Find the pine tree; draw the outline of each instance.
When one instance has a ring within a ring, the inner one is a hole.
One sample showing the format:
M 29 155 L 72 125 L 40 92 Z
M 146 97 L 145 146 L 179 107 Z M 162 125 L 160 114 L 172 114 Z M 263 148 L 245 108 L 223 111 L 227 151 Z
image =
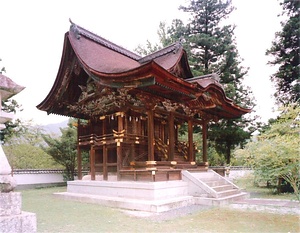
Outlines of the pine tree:
M 235 26 L 229 25 L 222 26 L 223 22 L 234 9 L 231 4 L 231 1 L 211 0 L 192 0 L 187 7 L 181 6 L 180 9 L 191 14 L 192 18 L 185 28 L 184 36 L 187 43 L 191 58 L 190 63 L 193 68 L 194 75 L 202 75 L 210 73 L 220 73 L 220 81 L 223 85 L 226 95 L 241 106 L 252 108 L 254 105 L 254 99 L 251 95 L 250 89 L 243 86 L 243 78 L 247 73 L 248 69 L 241 66 L 241 62 L 235 42 L 234 33 Z M 230 163 L 231 151 L 238 145 L 243 146 L 248 138 L 250 138 L 251 134 L 257 127 L 254 122 L 254 119 L 247 119 L 243 117 L 239 119 L 222 120 L 215 124 L 210 125 L 208 138 L 214 142 L 217 152 L 224 155 L 228 164 Z M 173 32 L 175 27 L 176 28 L 173 23 Z
M 296 0 L 284 0 L 282 4 L 283 8 L 283 14 L 289 18 L 285 21 L 281 22 L 282 27 L 282 31 L 275 34 L 275 38 L 270 49 L 266 53 L 267 55 L 271 55 L 275 58 L 268 64 L 275 65 L 279 65 L 278 71 L 270 78 L 275 84 L 276 90 L 275 97 L 278 103 L 285 105 L 291 102 L 300 102 L 300 78 L 299 70 L 300 68 L 299 57 L 300 49 L 299 51 L 300 42 L 299 38 L 300 34 L 300 28 L 299 30 L 300 22 L 300 1 Z
M 223 22 L 234 9 L 230 0 L 191 0 L 189 6 L 181 6 L 178 8 L 190 14 L 192 19 L 185 25 L 181 19 L 174 19 L 170 27 L 166 28 L 165 24 L 160 25 L 159 35 L 162 46 L 166 46 L 179 40 L 188 54 L 189 62 L 191 68 L 194 76 L 199 76 L 211 73 L 218 73 L 220 76 L 220 82 L 223 86 L 227 97 L 231 99 L 237 104 L 243 107 L 250 108 L 254 107 L 254 100 L 251 90 L 247 87 L 243 87 L 243 79 L 249 70 L 241 66 L 241 62 L 235 42 L 234 33 L 235 26 L 231 25 L 223 25 Z M 217 151 L 220 155 L 224 155 L 228 164 L 230 163 L 231 151 L 238 145 L 243 146 L 250 137 L 252 132 L 256 130 L 258 126 L 254 119 L 248 119 L 244 117 L 238 119 L 222 120 L 215 124 L 210 124 L 208 136 L 215 146 Z

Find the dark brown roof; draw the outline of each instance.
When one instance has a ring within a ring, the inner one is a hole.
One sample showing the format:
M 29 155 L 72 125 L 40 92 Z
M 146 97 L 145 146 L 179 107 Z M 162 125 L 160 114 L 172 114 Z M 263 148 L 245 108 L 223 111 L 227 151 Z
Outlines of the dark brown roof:
M 101 37 L 75 24 L 72 24 L 69 31 L 66 35 L 69 39 L 70 43 L 78 58 L 90 69 L 100 74 L 120 74 L 137 68 L 149 62 L 154 62 L 165 69 L 171 71 L 174 66 L 181 60 L 185 53 L 180 43 L 173 44 L 154 53 L 144 57 L 142 57 Z M 187 77 L 192 77 L 192 74 L 187 63 L 186 63 L 184 68 L 186 72 Z
M 142 57 L 95 34 L 86 30 L 79 26 L 72 23 L 69 31 L 65 35 L 63 53 L 60 66 L 57 77 L 53 86 L 46 98 L 36 108 L 52 113 L 76 117 L 87 117 L 75 111 L 71 111 L 69 106 L 73 106 L 77 104 L 82 93 L 82 88 L 87 88 L 87 80 L 91 78 L 97 83 L 99 92 L 101 92 L 101 87 L 114 88 L 128 88 L 133 95 L 141 92 L 149 94 L 156 97 L 168 99 L 174 102 L 184 104 L 195 110 L 203 111 L 221 118 L 233 118 L 238 117 L 250 111 L 236 105 L 229 99 L 225 95 L 223 88 L 216 78 L 215 74 L 208 75 L 200 77 L 193 77 L 188 62 L 187 55 L 180 43 L 175 43 L 152 54 Z M 100 93 L 96 95 L 103 95 Z

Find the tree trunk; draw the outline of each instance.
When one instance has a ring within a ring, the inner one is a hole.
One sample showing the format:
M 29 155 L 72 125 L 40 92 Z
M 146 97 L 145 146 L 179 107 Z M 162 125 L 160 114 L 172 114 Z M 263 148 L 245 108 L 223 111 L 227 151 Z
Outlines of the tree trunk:
M 227 144 L 226 153 L 226 164 L 229 165 L 230 164 L 231 154 L 231 144 Z

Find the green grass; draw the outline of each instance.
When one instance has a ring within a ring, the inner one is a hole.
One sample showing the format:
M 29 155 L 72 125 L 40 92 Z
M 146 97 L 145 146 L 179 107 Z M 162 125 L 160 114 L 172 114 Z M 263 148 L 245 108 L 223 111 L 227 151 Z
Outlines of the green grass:
M 293 200 L 297 200 L 296 196 L 292 193 L 282 193 L 278 194 L 274 192 L 274 190 L 265 186 L 259 186 L 254 185 L 254 178 L 252 175 L 248 175 L 248 176 L 243 177 L 236 180 L 233 182 L 239 187 L 245 189 L 246 192 L 250 193 L 250 198 L 257 198 L 276 199 Z
M 36 213 L 37 217 L 37 224 L 38 232 L 299 232 L 299 218 L 294 215 L 285 215 L 246 211 L 232 210 L 225 208 L 220 209 L 216 208 L 211 208 L 199 211 L 185 216 L 169 218 L 166 220 L 160 217 L 163 213 L 154 218 L 138 217 L 130 215 L 122 210 L 104 207 L 99 205 L 89 204 L 63 200 L 53 195 L 54 192 L 62 192 L 66 190 L 65 186 L 52 188 L 22 190 L 23 202 L 23 206 L 22 210 Z

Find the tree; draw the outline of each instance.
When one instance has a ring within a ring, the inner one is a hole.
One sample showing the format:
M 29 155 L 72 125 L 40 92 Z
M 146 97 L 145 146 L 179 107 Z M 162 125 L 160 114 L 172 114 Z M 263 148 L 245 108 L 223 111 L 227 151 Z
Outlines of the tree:
M 155 52 L 160 49 L 162 49 L 163 46 L 167 46 L 169 43 L 169 41 L 166 29 L 166 25 L 164 22 L 160 22 L 158 31 L 157 32 L 157 33 L 159 37 L 159 43 L 155 43 L 155 44 L 152 43 L 148 40 L 146 41 L 146 45 L 144 46 L 142 45 L 138 45 L 138 46 L 134 51 L 141 55 L 145 56 Z
M 47 153 L 40 148 L 40 147 L 44 142 L 42 137 L 43 131 L 42 127 L 32 124 L 32 122 L 23 122 L 13 130 L 19 132 L 16 134 L 12 133 L 9 138 L 3 145 L 3 149 L 11 166 L 15 169 L 49 169 L 60 168 L 60 165 L 55 162 Z
M 43 135 L 43 138 L 48 147 L 42 146 L 43 150 L 53 158 L 57 163 L 62 165 L 65 170 L 65 180 L 74 180 L 75 173 L 75 169 L 77 162 L 77 128 L 73 125 L 74 121 L 71 119 L 68 124 L 68 127 L 61 129 L 62 136 L 58 138 L 54 138 L 49 135 Z
M 299 58 L 300 48 L 299 50 L 300 42 L 299 38 L 300 34 L 300 1 L 294 0 L 284 0 L 281 4 L 283 7 L 283 11 L 282 15 L 289 17 L 286 21 L 281 22 L 282 27 L 282 31 L 276 33 L 275 38 L 272 44 L 271 48 L 266 51 L 266 54 L 273 56 L 273 60 L 268 63 L 270 64 L 279 66 L 278 70 L 275 74 L 271 76 L 271 80 L 275 83 L 276 90 L 275 95 L 277 102 L 285 105 L 291 102 L 300 102 L 300 81 L 299 79 L 300 75 L 299 71 L 300 67 Z
M 191 14 L 192 18 L 186 27 L 186 34 L 188 37 L 194 69 L 202 74 L 206 74 L 218 71 L 220 66 L 221 61 L 220 57 L 225 55 L 225 53 L 230 53 L 233 40 L 232 41 L 232 36 L 234 28 L 232 25 L 220 27 L 221 20 L 227 17 L 234 9 L 231 5 L 231 1 L 205 0 L 198 0 L 196 1 L 190 1 L 190 5 L 186 7 L 181 5 L 179 9 L 180 9 Z
M 181 42 L 188 54 L 189 62 L 194 76 L 216 73 L 220 74 L 220 83 L 223 85 L 226 95 L 239 105 L 248 108 L 253 108 L 255 104 L 250 88 L 243 86 L 243 79 L 249 70 L 241 66 L 241 59 L 239 56 L 234 37 L 234 30 L 235 26 L 229 25 L 224 25 L 223 21 L 234 9 L 231 5 L 231 1 L 209 0 L 192 0 L 188 6 L 180 6 L 180 9 L 191 15 L 191 19 L 185 26 L 182 20 L 178 19 L 173 20 L 171 26 L 166 28 L 165 24 L 160 24 L 159 35 L 160 39 L 160 43 L 164 46 L 177 41 Z M 210 125 L 208 135 L 209 140 L 214 141 L 215 148 L 218 153 L 225 157 L 228 164 L 230 163 L 231 151 L 237 146 L 243 146 L 250 137 L 252 133 L 259 127 L 256 122 L 254 117 L 250 118 L 242 117 L 242 118 L 230 120 L 220 120 L 219 123 Z
M 255 104 L 249 88 L 243 86 L 243 79 L 249 70 L 241 66 L 241 59 L 239 56 L 234 37 L 234 26 L 230 25 L 222 26 L 223 21 L 234 9 L 231 5 L 231 1 L 207 0 L 199 0 L 197 1 L 190 1 L 190 5 L 186 7 L 182 6 L 179 8 L 191 14 L 192 18 L 185 28 L 185 33 L 181 24 L 177 20 L 169 32 L 173 32 L 171 37 L 174 36 L 177 28 L 183 33 L 191 55 L 190 63 L 193 68 L 193 73 L 197 75 L 204 75 L 210 73 L 220 73 L 220 81 L 223 85 L 226 95 L 239 105 L 244 107 L 253 108 Z M 208 138 L 214 142 L 217 152 L 224 155 L 228 164 L 230 163 L 231 151 L 238 145 L 243 146 L 250 137 L 252 133 L 258 127 L 253 119 L 243 117 L 239 119 L 221 120 L 217 123 L 211 125 L 208 134 Z
M 16 120 L 11 120 L 4 123 L 5 127 L 4 129 L 0 131 L 0 143 L 4 143 L 8 141 L 13 135 L 18 135 L 21 127 L 22 123 L 20 119 L 14 119 Z M 2 111 L 4 111 L 10 113 L 15 113 L 19 110 L 22 111 L 21 107 L 17 102 L 16 100 L 12 99 L 7 99 L 9 100 L 2 101 Z
M 280 192 L 282 187 L 282 180 L 289 184 L 293 189 L 298 200 L 300 200 L 299 192 L 300 178 L 299 166 L 300 162 L 299 152 L 300 154 L 299 145 L 300 123 L 300 106 L 294 104 L 283 108 L 281 114 L 276 120 L 272 120 L 268 127 L 265 127 L 263 131 L 258 137 L 256 141 L 249 142 L 244 149 L 237 150 L 235 153 L 237 157 L 244 161 L 247 166 L 251 166 L 253 168 L 256 182 L 266 182 L 277 187 L 278 192 Z

